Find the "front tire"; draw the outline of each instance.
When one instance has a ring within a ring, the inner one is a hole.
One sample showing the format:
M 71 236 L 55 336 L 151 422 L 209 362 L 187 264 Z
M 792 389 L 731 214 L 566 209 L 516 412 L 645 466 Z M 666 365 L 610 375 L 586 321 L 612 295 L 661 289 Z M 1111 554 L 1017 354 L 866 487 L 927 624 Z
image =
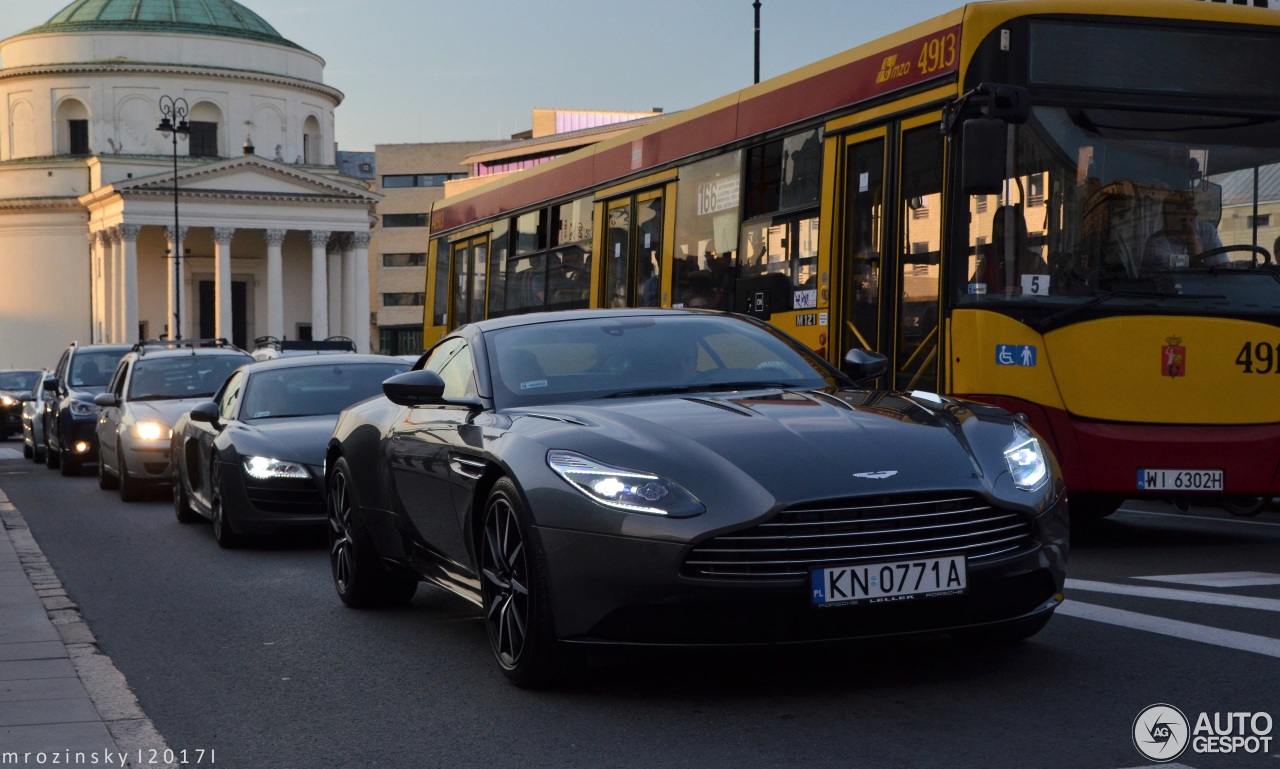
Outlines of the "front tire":
M 53 433 L 46 424 L 46 439 L 45 464 L 48 469 L 59 469 L 61 456 L 60 451 L 55 449 L 49 441 L 49 437 L 53 435 Z
M 113 490 L 119 487 L 119 477 L 110 474 L 107 470 L 105 463 L 100 455 L 97 470 L 99 488 L 105 490 Z
M 214 538 L 222 549 L 234 549 L 240 545 L 240 538 L 234 531 L 225 506 L 221 477 L 220 463 L 215 458 L 210 476 L 212 497 L 211 508 Z
M 117 447 L 119 488 L 121 500 L 125 502 L 139 501 L 145 496 L 144 482 L 140 479 L 133 479 L 129 475 L 123 448 L 119 443 Z
M 412 599 L 418 584 L 417 575 L 403 568 L 391 569 L 380 562 L 361 520 L 359 504 L 354 495 L 351 470 L 345 458 L 339 457 L 328 482 L 327 498 L 331 571 L 336 591 L 344 604 L 353 608 L 369 608 L 407 604 Z
M 564 672 L 565 660 L 556 643 L 550 607 L 548 581 L 544 559 L 529 534 L 528 517 L 517 489 L 511 479 L 501 478 L 494 486 L 485 505 L 480 552 L 482 607 L 491 649 L 503 673 L 516 685 L 526 688 L 537 688 L 550 684 Z
M 178 522 L 185 524 L 197 522 L 201 517 L 192 509 L 186 490 L 180 461 L 174 465 L 171 470 L 172 497 L 175 515 Z

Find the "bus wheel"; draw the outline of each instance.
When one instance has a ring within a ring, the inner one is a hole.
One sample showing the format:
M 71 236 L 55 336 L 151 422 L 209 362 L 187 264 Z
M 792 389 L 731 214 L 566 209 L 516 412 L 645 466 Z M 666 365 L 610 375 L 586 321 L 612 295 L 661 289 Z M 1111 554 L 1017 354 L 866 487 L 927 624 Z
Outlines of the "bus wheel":
M 1222 506 L 1225 510 L 1234 515 L 1244 517 L 1252 517 L 1257 515 L 1270 504 L 1271 498 L 1265 497 L 1234 496 L 1223 499 Z

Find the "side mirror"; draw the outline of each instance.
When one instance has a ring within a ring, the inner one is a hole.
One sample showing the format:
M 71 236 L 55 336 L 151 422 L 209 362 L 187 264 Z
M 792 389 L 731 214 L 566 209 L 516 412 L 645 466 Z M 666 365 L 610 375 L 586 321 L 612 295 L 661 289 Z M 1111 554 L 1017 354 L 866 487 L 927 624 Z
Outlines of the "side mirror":
M 861 384 L 883 376 L 888 370 L 888 358 L 882 354 L 855 348 L 846 353 L 841 369 L 856 383 Z
M 1001 194 L 1006 177 L 1005 170 L 1007 147 L 1007 129 L 1004 120 L 988 118 L 974 118 L 964 122 L 962 129 L 962 154 L 961 161 L 962 187 L 964 195 L 983 194 Z
M 49 392 L 57 392 L 59 382 L 55 376 L 44 380 L 42 386 L 44 391 Z
M 197 405 L 189 412 L 188 419 L 193 422 L 212 423 L 217 421 L 220 413 L 218 405 L 213 402 L 205 402 Z
M 94 396 L 93 401 L 98 407 L 114 407 L 119 405 L 119 399 L 114 393 L 108 392 L 104 392 Z
M 382 383 L 383 392 L 392 403 L 404 406 L 433 405 L 443 404 L 444 382 L 437 373 L 420 369 L 413 370 L 390 377 Z

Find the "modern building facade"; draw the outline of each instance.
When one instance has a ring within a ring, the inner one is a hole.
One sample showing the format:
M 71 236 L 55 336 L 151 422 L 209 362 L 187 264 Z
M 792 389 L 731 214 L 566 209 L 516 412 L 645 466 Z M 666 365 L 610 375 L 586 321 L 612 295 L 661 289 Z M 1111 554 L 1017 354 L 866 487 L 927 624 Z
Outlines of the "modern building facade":
M 0 366 L 47 366 L 68 340 L 122 343 L 159 335 L 220 336 L 247 346 L 256 336 L 299 337 L 351 336 L 362 350 L 371 349 L 368 253 L 376 195 L 364 182 L 343 176 L 335 163 L 334 114 L 344 95 L 323 82 L 324 59 L 289 41 L 248 8 L 232 0 L 75 0 L 43 24 L 0 42 L 0 216 Z M 158 130 L 169 99 L 179 105 L 171 123 L 190 129 L 177 143 Z

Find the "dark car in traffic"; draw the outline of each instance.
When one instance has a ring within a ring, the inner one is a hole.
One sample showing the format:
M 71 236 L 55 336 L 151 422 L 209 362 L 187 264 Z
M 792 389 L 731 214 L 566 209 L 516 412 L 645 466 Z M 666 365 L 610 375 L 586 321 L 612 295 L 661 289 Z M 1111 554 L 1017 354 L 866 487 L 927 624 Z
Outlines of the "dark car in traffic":
M 423 579 L 480 605 L 497 664 L 518 685 L 543 685 L 562 673 L 575 648 L 585 644 L 726 645 L 842 640 L 915 633 L 957 633 L 995 639 L 1020 639 L 1038 632 L 1061 601 L 1069 534 L 1063 480 L 1054 459 L 1032 430 L 1008 411 L 922 392 L 902 393 L 857 388 L 886 371 L 885 356 L 854 350 L 839 371 L 778 329 L 746 317 L 691 310 L 601 310 L 520 315 L 465 325 L 446 336 L 409 372 L 386 381 L 384 395 L 351 408 L 340 417 L 326 456 L 332 573 L 338 596 L 349 606 L 406 603 Z
M 92 398 L 105 391 L 120 359 L 132 349 L 132 345 L 112 345 L 100 344 L 82 345 L 72 342 L 59 358 L 51 379 L 45 381 L 46 399 L 44 421 L 46 467 L 60 470 L 63 476 L 78 475 L 84 463 L 95 463 L 98 458 L 98 443 L 96 425 L 99 411 Z
M 221 547 L 235 547 L 248 537 L 263 536 L 281 528 L 322 525 L 325 521 L 323 462 L 326 445 L 341 410 L 380 393 L 383 380 L 409 369 L 409 364 L 386 355 L 335 354 L 303 357 L 289 357 L 249 363 L 236 369 L 210 401 L 198 404 L 174 423 L 170 453 L 174 508 L 178 521 L 188 523 L 207 518 L 213 522 L 214 536 Z
M 32 398 L 32 391 L 35 385 L 42 377 L 43 371 L 36 369 L 9 369 L 0 371 L 0 441 L 7 440 L 10 435 L 22 433 L 22 413 L 24 404 Z

